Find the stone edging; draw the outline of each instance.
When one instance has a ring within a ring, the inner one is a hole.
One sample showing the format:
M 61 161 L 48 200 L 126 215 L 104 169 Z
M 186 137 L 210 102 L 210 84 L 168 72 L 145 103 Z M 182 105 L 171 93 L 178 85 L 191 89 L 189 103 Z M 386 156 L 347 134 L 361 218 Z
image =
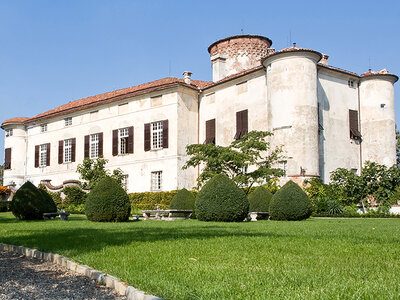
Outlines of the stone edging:
M 70 260 L 65 257 L 58 254 L 48 253 L 22 246 L 18 246 L 0 243 L 0 251 L 14 252 L 25 256 L 31 258 L 43 260 L 65 268 L 73 272 L 74 273 L 88 277 L 94 280 L 98 283 L 114 290 L 120 295 L 124 295 L 130 300 L 163 300 L 161 298 L 146 294 L 146 293 L 133 287 L 128 285 L 117 278 L 93 269 L 88 266 L 79 264 Z

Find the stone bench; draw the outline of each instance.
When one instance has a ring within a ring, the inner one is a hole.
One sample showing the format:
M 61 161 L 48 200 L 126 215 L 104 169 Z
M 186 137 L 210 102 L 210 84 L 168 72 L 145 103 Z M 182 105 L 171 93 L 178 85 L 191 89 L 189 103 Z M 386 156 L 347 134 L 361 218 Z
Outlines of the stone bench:
M 148 220 L 152 219 L 159 220 L 167 220 L 169 221 L 179 219 L 189 219 L 192 215 L 193 211 L 191 210 L 167 209 L 169 210 L 144 210 L 143 213 L 144 220 Z M 176 213 L 182 214 L 185 216 L 183 218 L 177 217 L 173 217 L 173 214 L 178 214 Z
M 261 217 L 262 216 L 266 218 L 266 217 L 270 215 L 269 214 L 268 212 L 249 212 L 249 215 L 251 219 L 249 220 L 252 221 L 257 221 L 259 216 Z
M 68 215 L 69 217 L 70 213 L 64 212 L 53 212 L 51 213 L 43 213 L 43 219 L 46 220 L 54 219 L 58 216 L 59 216 L 61 220 L 68 220 Z

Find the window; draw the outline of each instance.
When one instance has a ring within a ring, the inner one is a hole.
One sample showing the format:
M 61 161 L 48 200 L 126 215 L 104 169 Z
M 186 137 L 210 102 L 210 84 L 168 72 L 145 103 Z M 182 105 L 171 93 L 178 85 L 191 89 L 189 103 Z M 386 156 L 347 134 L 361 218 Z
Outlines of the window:
M 211 119 L 211 120 L 206 121 L 206 138 L 204 143 L 207 144 L 211 143 L 215 144 L 216 140 L 215 138 L 216 134 L 215 125 L 215 119 Z
M 127 154 L 128 152 L 128 139 L 129 135 L 128 128 L 122 128 L 124 129 L 119 129 L 119 142 L 120 154 Z
M 152 145 L 152 149 L 159 149 L 163 147 L 163 125 L 162 121 L 158 121 L 158 122 L 151 123 L 151 127 Z
M 125 191 L 127 191 L 128 187 L 128 174 L 124 174 L 122 178 L 122 180 L 121 184 Z
M 40 132 L 47 132 L 47 124 L 41 124 L 40 130 L 42 131 Z
M 6 129 L 5 132 L 5 136 L 8 137 L 13 136 L 13 129 Z
M 240 83 L 236 85 L 237 87 L 237 93 L 240 94 L 247 92 L 248 88 L 247 86 L 247 82 L 242 82 L 244 83 Z
M 278 168 L 282 169 L 285 173 L 286 175 L 287 169 L 287 161 L 285 160 L 281 161 L 279 161 L 279 163 Z
M 68 117 L 64 119 L 65 123 L 65 126 L 71 126 L 72 124 L 72 117 Z
M 361 133 L 359 132 L 358 121 L 358 111 L 356 110 L 349 110 L 349 124 L 350 134 L 350 138 L 356 140 L 361 140 Z
M 248 133 L 248 110 L 244 110 L 236 113 L 236 133 L 234 137 L 235 140 L 239 139 Z
M 151 172 L 151 187 L 152 191 L 154 191 L 161 190 L 162 184 L 162 171 L 154 171 L 156 172 Z
M 99 154 L 99 138 L 98 134 L 93 134 L 91 135 L 90 136 L 90 158 L 98 158 Z
M 7 169 L 11 169 L 11 148 L 6 148 L 5 151 L 4 167 L 5 171 Z
M 68 139 L 64 140 L 64 161 L 65 163 L 72 162 L 72 139 Z
M 354 81 L 350 80 L 348 80 L 348 86 L 351 88 L 355 88 L 355 84 Z
M 48 148 L 47 144 L 42 144 L 41 146 L 40 144 L 39 165 L 40 167 L 44 167 L 47 166 L 47 154 Z

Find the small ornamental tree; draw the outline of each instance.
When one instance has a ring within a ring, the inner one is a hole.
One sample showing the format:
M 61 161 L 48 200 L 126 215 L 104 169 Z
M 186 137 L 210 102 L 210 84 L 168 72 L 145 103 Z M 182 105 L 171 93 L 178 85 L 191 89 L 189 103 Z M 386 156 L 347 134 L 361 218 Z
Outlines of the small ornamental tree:
M 41 189 L 38 189 L 39 191 L 42 195 L 43 199 L 45 203 L 45 208 L 46 212 L 57 212 L 57 207 L 53 199 L 50 194 L 45 191 Z
M 273 220 L 301 220 L 309 218 L 312 212 L 312 206 L 310 201 L 307 195 L 297 184 L 292 181 L 289 181 L 280 189 L 275 193 L 271 200 L 270 207 L 270 218 Z
M 220 174 L 215 176 L 206 183 L 199 193 L 196 202 L 196 207 L 195 211 L 197 219 L 203 221 L 211 221 L 234 222 L 242 221 L 247 217 L 249 205 L 246 195 L 242 189 L 238 188 L 236 184 L 224 174 Z
M 191 192 L 184 188 L 184 189 L 178 191 L 178 193 L 172 198 L 170 206 L 171 209 L 190 210 L 194 210 L 195 208 L 195 203 L 196 199 Z
M 272 193 L 262 186 L 256 188 L 253 192 L 248 195 L 249 207 L 249 212 L 269 212 L 269 207 L 271 199 L 274 195 Z
M 55 212 L 58 210 L 55 207 L 54 201 L 44 196 L 40 190 L 35 186 L 31 182 L 27 181 L 17 191 L 14 196 L 12 201 L 11 210 L 16 217 L 23 220 L 36 220 L 43 219 L 43 213 L 48 212 Z
M 89 192 L 85 205 L 85 214 L 89 220 L 99 222 L 116 222 L 127 221 L 129 217 L 131 208 L 128 195 L 123 188 L 119 185 L 117 181 L 110 177 L 106 176 L 99 180 L 95 187 Z

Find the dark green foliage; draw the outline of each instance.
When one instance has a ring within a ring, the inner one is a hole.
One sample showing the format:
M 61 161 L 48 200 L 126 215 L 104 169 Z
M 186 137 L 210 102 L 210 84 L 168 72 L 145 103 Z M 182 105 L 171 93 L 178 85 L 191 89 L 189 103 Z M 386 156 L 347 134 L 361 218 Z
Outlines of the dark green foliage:
M 123 188 L 119 185 L 117 181 L 108 176 L 99 180 L 95 187 L 91 191 L 88 195 L 85 205 L 85 213 L 88 219 L 92 221 L 103 222 L 114 222 L 127 221 L 129 217 L 131 208 L 128 196 Z
M 311 216 L 312 210 L 312 206 L 310 201 L 307 195 L 297 184 L 292 181 L 288 181 L 280 190 L 278 190 L 272 198 L 270 205 L 270 218 L 273 220 L 301 220 L 306 219 Z
M 176 195 L 178 191 L 174 190 L 173 191 L 157 192 L 130 193 L 129 196 L 130 201 L 133 208 L 141 210 L 148 209 L 153 209 L 157 206 L 163 209 L 169 209 L 172 198 Z M 189 191 L 196 199 L 197 195 L 197 191 Z
M 171 209 L 192 210 L 196 209 L 195 208 L 195 203 L 196 199 L 191 192 L 184 188 L 184 189 L 178 191 L 178 193 L 172 198 L 170 206 Z
M 234 222 L 243 221 L 247 216 L 249 207 L 249 203 L 245 194 L 241 189 L 237 187 L 235 183 L 224 174 L 220 174 L 215 176 L 206 183 L 199 193 L 196 202 L 196 207 L 195 211 L 197 219 L 204 221 L 213 221 Z
M 17 191 L 13 198 L 12 205 L 11 209 L 13 213 L 17 218 L 26 220 L 43 219 L 43 213 L 48 212 L 54 212 L 57 210 L 49 210 L 53 208 L 47 197 L 45 198 L 43 193 L 30 182 L 26 181 Z
M 44 202 L 45 208 L 45 212 L 57 212 L 57 207 L 52 198 L 47 192 L 41 189 L 38 189 L 39 191 L 42 195 Z
M 249 211 L 252 212 L 269 212 L 269 207 L 272 196 L 273 196 L 272 193 L 262 186 L 256 188 L 253 192 L 249 194 L 248 198 L 249 204 Z
M 13 202 L 9 201 L 4 201 L 0 200 L 0 212 L 6 212 L 10 211 L 11 203 Z
M 328 199 L 327 204 L 327 211 L 330 216 L 338 216 L 342 215 L 343 211 L 343 206 L 336 200 L 332 199 Z
M 63 202 L 64 206 L 76 205 L 74 206 L 80 205 L 85 203 L 87 194 L 79 187 L 77 186 L 66 186 L 62 191 L 65 195 L 66 196 Z

